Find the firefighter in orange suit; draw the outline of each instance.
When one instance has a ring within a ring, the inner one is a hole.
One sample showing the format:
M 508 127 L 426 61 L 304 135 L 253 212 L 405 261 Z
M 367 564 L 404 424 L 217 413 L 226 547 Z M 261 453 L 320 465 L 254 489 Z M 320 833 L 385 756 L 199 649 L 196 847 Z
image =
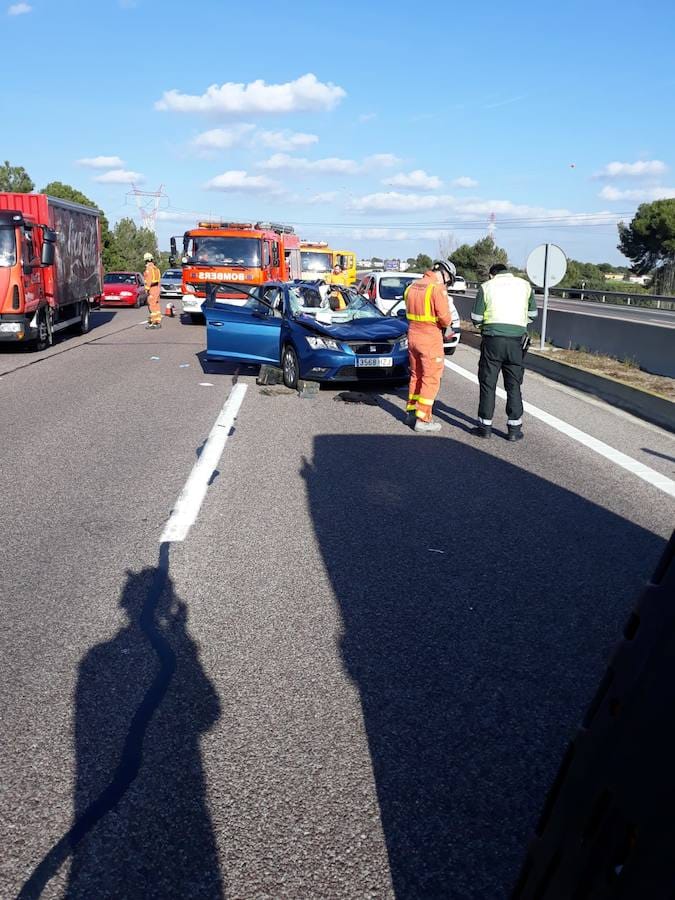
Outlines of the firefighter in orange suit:
M 159 269 L 154 262 L 153 254 L 145 252 L 144 257 L 146 264 L 144 272 L 145 287 L 147 292 L 148 314 L 148 322 L 145 328 L 161 328 L 162 315 L 160 304 L 160 282 L 161 274 Z
M 414 427 L 415 432 L 426 434 L 439 432 L 441 424 L 432 420 L 433 403 L 438 393 L 444 368 L 443 336 L 452 319 L 448 298 L 447 288 L 454 283 L 455 268 L 452 263 L 439 261 L 420 279 L 414 280 L 405 291 L 406 316 L 409 324 L 408 341 L 410 372 L 410 384 L 407 408 L 408 424 Z

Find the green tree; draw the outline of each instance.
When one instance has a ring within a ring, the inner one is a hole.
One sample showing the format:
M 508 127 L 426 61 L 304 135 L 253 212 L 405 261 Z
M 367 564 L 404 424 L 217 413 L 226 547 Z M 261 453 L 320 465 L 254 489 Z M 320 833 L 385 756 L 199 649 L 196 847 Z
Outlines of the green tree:
M 618 249 L 633 262 L 632 269 L 638 274 L 654 273 L 654 284 L 657 293 L 666 293 L 672 291 L 675 285 L 675 199 L 664 199 L 640 205 L 629 226 L 622 222 L 618 224 L 619 238 Z
M 59 181 L 52 181 L 42 189 L 42 193 L 58 198 L 93 208 L 98 208 L 96 203 L 84 194 L 75 188 Z M 112 268 L 110 264 L 113 254 L 113 243 L 114 239 L 110 229 L 108 220 L 103 211 L 99 209 L 101 229 L 103 266 L 108 270 Z
M 465 243 L 459 247 L 451 254 L 450 259 L 455 265 L 459 274 L 469 281 L 485 281 L 488 276 L 490 267 L 498 262 L 508 267 L 508 256 L 506 250 L 497 246 L 492 236 L 488 235 L 471 245 Z
M 9 161 L 5 161 L 0 167 L 0 192 L 27 193 L 31 193 L 35 188 L 34 183 L 24 168 L 20 166 L 12 166 Z
M 144 267 L 143 255 L 147 252 L 152 253 L 158 261 L 159 254 L 156 235 L 149 229 L 143 227 L 139 228 L 131 218 L 123 218 L 116 223 L 112 232 L 113 242 L 108 270 L 129 271 L 141 271 Z
M 421 253 L 415 258 L 407 261 L 412 264 L 410 266 L 410 271 L 418 273 L 422 273 L 430 269 L 433 264 L 431 257 L 426 254 Z

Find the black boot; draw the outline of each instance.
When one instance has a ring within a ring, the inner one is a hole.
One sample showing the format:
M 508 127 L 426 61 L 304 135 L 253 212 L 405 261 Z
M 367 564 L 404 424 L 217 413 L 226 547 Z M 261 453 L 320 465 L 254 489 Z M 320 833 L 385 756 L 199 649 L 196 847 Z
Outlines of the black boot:
M 492 438 L 492 425 L 487 425 L 479 424 L 479 425 L 471 429 L 471 434 L 478 437 L 483 438 Z
M 508 431 L 507 440 L 510 442 L 516 442 L 522 440 L 524 436 L 520 425 L 508 425 Z

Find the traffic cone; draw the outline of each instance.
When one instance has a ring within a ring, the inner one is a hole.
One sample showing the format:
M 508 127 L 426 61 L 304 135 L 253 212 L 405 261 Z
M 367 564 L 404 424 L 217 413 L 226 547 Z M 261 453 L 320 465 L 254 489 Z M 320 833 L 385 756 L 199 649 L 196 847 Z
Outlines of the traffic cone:
M 165 316 L 170 317 L 174 317 L 174 306 L 172 302 L 168 302 L 166 306 L 165 311 Z

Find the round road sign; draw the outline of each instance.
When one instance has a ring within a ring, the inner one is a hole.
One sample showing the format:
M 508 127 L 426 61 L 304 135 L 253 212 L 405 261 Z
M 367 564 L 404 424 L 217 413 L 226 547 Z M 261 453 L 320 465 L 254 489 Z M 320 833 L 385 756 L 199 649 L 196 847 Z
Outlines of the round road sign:
M 530 253 L 527 260 L 526 269 L 528 276 L 533 283 L 541 287 L 545 287 L 545 276 L 549 287 L 555 286 L 564 278 L 567 267 L 567 258 L 561 248 L 553 244 L 541 244 Z

